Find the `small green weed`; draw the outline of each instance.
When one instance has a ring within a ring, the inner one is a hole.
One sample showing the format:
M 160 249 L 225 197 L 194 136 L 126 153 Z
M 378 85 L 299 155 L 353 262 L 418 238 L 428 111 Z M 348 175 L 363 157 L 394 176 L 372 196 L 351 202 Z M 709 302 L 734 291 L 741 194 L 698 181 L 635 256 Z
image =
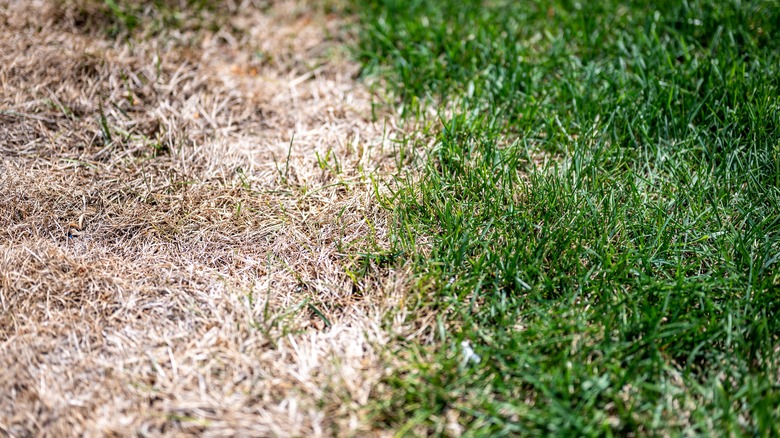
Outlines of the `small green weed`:
M 187 0 L 183 2 L 167 0 L 151 0 L 147 1 L 139 0 L 102 0 L 105 14 L 110 20 L 105 30 L 113 37 L 132 34 L 137 31 L 142 31 L 146 34 L 156 34 L 168 29 L 179 29 L 183 27 L 206 27 L 215 28 L 218 24 L 214 21 L 209 21 L 209 12 L 217 11 L 219 2 L 213 2 L 206 0 Z

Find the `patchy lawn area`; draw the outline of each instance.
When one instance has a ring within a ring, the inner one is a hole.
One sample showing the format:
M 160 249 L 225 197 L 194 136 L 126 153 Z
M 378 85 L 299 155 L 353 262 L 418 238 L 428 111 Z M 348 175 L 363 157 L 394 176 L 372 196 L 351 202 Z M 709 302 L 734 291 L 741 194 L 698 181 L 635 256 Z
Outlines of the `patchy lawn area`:
M 685 2 L 496 0 L 246 1 L 162 0 L 0 0 L 0 343 L 0 432 L 14 436 L 48 435 L 396 436 L 777 436 L 780 416 L 780 7 L 770 0 L 694 0 Z

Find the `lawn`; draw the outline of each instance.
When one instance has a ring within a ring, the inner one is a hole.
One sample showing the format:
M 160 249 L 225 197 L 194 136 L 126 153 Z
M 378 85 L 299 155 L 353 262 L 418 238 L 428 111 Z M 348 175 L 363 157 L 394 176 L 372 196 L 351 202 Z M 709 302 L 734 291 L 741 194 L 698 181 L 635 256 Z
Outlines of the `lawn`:
M 389 267 L 355 276 L 368 265 L 358 254 L 387 241 L 388 212 L 375 202 L 370 175 L 389 174 L 395 163 L 388 144 L 394 128 L 371 121 L 371 94 L 355 78 L 359 69 L 344 45 L 343 19 L 310 2 L 220 2 L 165 0 L 0 0 L 0 436 L 311 436 L 363 434 L 373 430 L 365 412 L 371 390 L 387 368 L 376 352 L 388 337 L 380 321 L 405 289 L 407 272 Z
M 503 0 L 273 0 L 38 0 L 0 0 L 0 313 L 0 434 L 12 436 L 462 436 L 779 436 L 780 422 L 780 7 L 776 0 L 625 1 Z
M 377 421 L 401 434 L 538 435 L 777 435 L 780 422 L 779 350 L 780 346 L 780 97 L 780 5 L 770 1 L 616 2 L 377 0 L 355 5 L 361 31 L 356 52 L 366 77 L 382 77 L 406 122 L 423 127 L 436 140 L 429 144 L 410 137 L 397 146 L 413 164 L 391 181 L 384 201 L 394 212 L 393 254 L 414 263 L 417 281 L 407 302 L 419 326 L 416 336 L 399 337 L 395 353 L 404 364 L 385 380 L 393 396 L 376 402 Z

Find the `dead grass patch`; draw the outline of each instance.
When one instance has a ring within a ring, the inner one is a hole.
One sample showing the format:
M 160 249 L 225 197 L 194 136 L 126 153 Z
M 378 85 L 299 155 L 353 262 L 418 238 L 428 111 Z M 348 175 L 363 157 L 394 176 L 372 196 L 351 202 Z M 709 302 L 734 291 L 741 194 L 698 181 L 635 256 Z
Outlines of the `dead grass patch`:
M 95 29 L 103 19 L 89 14 L 94 2 L 0 1 L 0 192 L 0 430 L 11 435 L 200 434 L 217 436 L 365 434 L 371 432 L 362 411 L 386 367 L 376 350 L 391 337 L 385 317 L 407 286 L 407 273 L 373 264 L 366 275 L 349 275 L 360 267 L 351 255 L 388 246 L 388 216 L 376 203 L 369 175 L 387 176 L 396 170 L 391 143 L 394 125 L 373 121 L 370 93 L 353 80 L 356 70 L 338 46 L 340 20 L 296 1 L 244 6 L 239 14 L 222 11 L 226 25 L 219 29 L 188 27 L 164 30 L 150 37 L 113 41 Z

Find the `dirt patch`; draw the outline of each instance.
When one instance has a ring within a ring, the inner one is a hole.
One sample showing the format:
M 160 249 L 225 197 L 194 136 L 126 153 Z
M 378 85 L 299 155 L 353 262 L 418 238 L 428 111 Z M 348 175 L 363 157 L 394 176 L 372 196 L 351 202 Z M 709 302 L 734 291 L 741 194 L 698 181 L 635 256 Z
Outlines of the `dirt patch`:
M 220 12 L 218 28 L 183 26 L 113 40 L 99 29 L 104 20 L 89 2 L 20 1 L 0 0 L 0 167 L 0 423 L 0 430 L 11 435 L 148 435 L 193 433 L 218 436 L 363 434 L 371 432 L 362 411 L 386 367 L 376 352 L 390 337 L 384 318 L 406 288 L 407 275 L 356 254 L 388 248 L 388 215 L 376 203 L 371 176 L 385 177 L 396 170 L 392 144 L 395 127 L 385 114 L 373 114 L 372 95 L 354 79 L 357 70 L 340 47 L 343 22 L 302 2 L 250 3 Z

